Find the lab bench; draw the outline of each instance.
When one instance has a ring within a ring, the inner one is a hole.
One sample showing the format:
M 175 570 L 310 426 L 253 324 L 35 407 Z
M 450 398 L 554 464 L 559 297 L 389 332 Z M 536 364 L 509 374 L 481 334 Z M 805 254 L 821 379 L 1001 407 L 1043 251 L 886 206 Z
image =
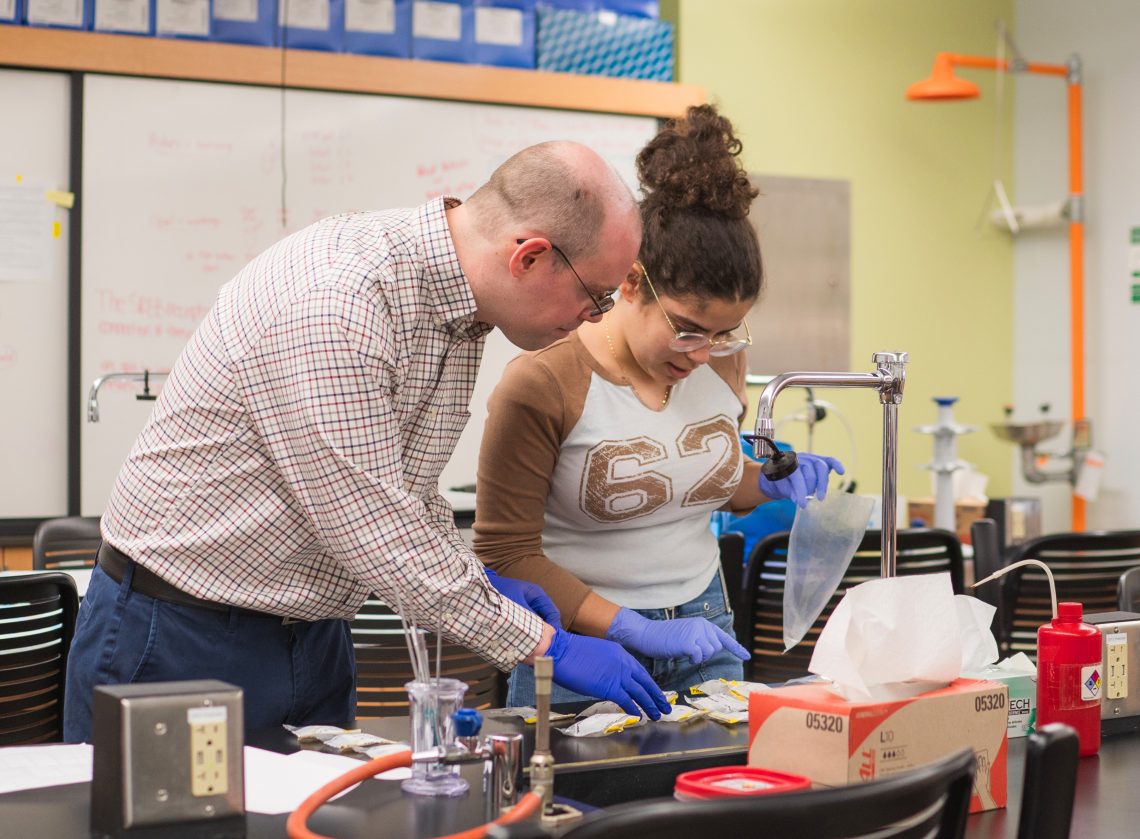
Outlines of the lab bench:
M 685 725 L 653 724 L 601 738 L 573 738 L 552 734 L 552 749 L 556 762 L 555 791 L 560 798 L 600 804 L 670 795 L 676 773 L 705 766 L 744 763 L 747 743 L 747 727 L 726 728 L 707 719 Z M 346 839 L 385 837 L 427 838 L 464 829 L 485 822 L 479 765 L 461 768 L 473 791 L 456 800 L 405 796 L 395 781 L 369 781 L 319 810 L 309 823 L 313 830 Z M 1134 836 L 1140 820 L 1140 797 L 1134 793 L 1140 772 L 1140 734 L 1104 738 L 1099 756 L 1080 760 L 1071 831 L 1072 839 Z M 76 784 L 0 795 L 0 837 L 87 837 L 90 784 Z M 1026 739 L 1009 740 L 1009 807 L 970 816 L 966 836 L 979 839 L 1016 837 Z M 284 837 L 286 816 L 248 815 L 248 839 Z M 361 720 L 359 726 L 366 731 L 402 740 L 407 737 L 407 718 Z M 254 732 L 248 744 L 277 751 L 293 751 L 297 744 L 284 730 Z M 490 719 L 484 731 L 523 731 L 525 759 L 533 746 L 533 728 L 513 719 Z M 179 834 L 172 831 L 163 835 L 177 839 Z

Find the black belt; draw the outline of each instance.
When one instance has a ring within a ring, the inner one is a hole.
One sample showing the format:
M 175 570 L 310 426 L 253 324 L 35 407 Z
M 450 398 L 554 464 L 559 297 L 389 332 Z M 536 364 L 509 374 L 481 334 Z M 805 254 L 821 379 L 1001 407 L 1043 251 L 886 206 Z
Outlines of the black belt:
M 131 586 L 132 590 L 159 600 L 225 612 L 229 611 L 232 607 L 226 604 L 201 599 L 179 589 L 143 567 L 105 541 L 100 544 L 97 561 L 100 568 L 115 582 L 121 583 L 128 567 L 133 566 L 133 572 Z M 265 613 L 252 612 L 255 614 L 269 616 Z

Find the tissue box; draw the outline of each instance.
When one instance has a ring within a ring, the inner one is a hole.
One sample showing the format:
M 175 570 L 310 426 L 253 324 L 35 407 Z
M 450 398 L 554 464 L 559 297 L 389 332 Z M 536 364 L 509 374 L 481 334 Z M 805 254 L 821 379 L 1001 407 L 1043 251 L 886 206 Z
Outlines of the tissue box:
M 537 66 L 539 70 L 625 77 L 672 82 L 673 74 L 673 27 L 669 22 L 617 14 L 609 11 L 585 12 L 543 7 L 537 7 Z
M 973 523 L 985 515 L 987 505 L 987 501 L 975 499 L 956 499 L 955 504 L 955 532 L 961 544 L 971 544 L 970 530 Z M 935 502 L 933 498 L 920 498 L 908 499 L 908 521 L 912 522 L 917 519 L 922 521 L 924 527 L 934 527 L 934 512 Z
M 1007 736 L 1011 738 L 1027 736 L 1031 729 L 1031 724 L 1035 718 L 1036 704 L 1036 673 L 1014 672 L 993 667 L 987 667 L 977 670 L 963 672 L 962 677 L 1004 683 L 1008 688 L 1008 697 Z
M 787 686 L 750 694 L 748 765 L 805 775 L 817 785 L 838 786 L 885 777 L 933 762 L 967 745 L 974 750 L 978 764 L 970 813 L 1004 807 L 1007 800 L 1007 685 L 983 680 L 957 679 L 947 687 L 899 701 L 850 703 L 820 684 Z

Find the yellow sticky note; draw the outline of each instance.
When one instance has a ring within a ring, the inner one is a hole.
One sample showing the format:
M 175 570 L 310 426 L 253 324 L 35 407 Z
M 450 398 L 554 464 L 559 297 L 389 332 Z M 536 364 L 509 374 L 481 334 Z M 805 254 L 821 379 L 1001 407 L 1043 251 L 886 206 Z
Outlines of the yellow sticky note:
M 53 238 L 59 239 L 61 235 L 62 229 L 61 223 L 57 221 L 53 223 Z
M 48 190 L 45 196 L 47 200 L 57 205 L 66 209 L 73 209 L 75 197 L 73 192 L 58 190 Z

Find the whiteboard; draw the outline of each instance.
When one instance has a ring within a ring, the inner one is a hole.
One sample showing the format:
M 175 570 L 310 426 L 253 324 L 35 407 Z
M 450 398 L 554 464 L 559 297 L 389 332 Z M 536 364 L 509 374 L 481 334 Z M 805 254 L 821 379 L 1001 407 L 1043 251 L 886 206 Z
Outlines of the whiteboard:
M 607 158 L 634 188 L 636 153 L 657 130 L 656 119 L 368 95 L 95 75 L 86 77 L 83 162 L 85 207 L 82 258 L 81 380 L 86 384 L 109 372 L 169 369 L 218 290 L 250 259 L 281 237 L 323 217 L 340 212 L 414 206 L 443 193 L 465 198 L 506 158 L 527 145 L 551 139 L 582 140 Z M 101 514 L 115 477 L 154 403 L 136 401 L 138 385 L 111 383 L 100 391 L 100 423 L 83 423 L 81 435 L 81 513 Z M 487 397 L 506 362 L 518 352 L 497 333 L 491 334 L 471 408 L 473 416 L 440 483 L 444 486 L 473 483 Z
M 69 220 L 67 211 L 50 204 L 45 211 L 48 218 L 35 220 L 57 228 L 48 236 L 42 266 L 31 278 L 17 282 L 0 280 L 0 514 L 0 518 L 34 518 L 64 515 L 67 511 L 67 472 L 68 252 Z M 70 78 L 64 73 L 0 70 L 0 111 L 3 127 L 0 136 L 0 185 L 39 191 L 55 190 L 69 190 Z M 0 216 L 0 223 L 13 224 L 17 219 Z

